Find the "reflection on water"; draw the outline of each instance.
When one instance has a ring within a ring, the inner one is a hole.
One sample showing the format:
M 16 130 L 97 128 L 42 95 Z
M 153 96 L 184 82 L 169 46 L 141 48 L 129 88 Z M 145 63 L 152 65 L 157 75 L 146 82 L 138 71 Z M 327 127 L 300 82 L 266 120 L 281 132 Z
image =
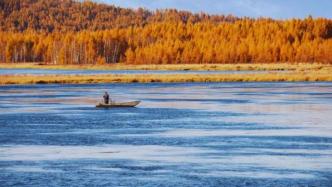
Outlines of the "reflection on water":
M 114 84 L 92 85 L 56 85 L 0 86 L 0 182 L 5 186 L 144 186 L 307 186 L 332 186 L 332 83 L 223 83 L 195 84 Z M 113 99 L 122 101 L 133 100 L 143 101 L 137 108 L 98 109 L 94 107 L 105 90 L 109 91 Z

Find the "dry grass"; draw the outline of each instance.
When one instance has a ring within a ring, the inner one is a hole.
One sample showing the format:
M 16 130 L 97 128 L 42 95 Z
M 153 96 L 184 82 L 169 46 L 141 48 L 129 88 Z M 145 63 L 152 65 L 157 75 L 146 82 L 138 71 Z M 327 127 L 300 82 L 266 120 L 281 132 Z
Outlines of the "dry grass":
M 124 74 L 126 75 L 45 75 L 41 76 L 35 75 L 0 75 L 0 84 L 4 85 L 7 84 L 50 84 L 54 83 L 67 84 L 76 84 L 99 83 L 140 83 L 163 82 L 167 83 L 178 82 L 272 82 L 291 81 L 289 82 L 298 81 L 332 81 L 332 73 L 323 71 L 319 73 L 315 72 L 307 73 L 309 72 L 300 72 L 277 74 L 279 73 L 259 74 L 176 74 L 172 75 L 168 74 L 152 74 L 141 76 L 143 75 Z
M 71 84 L 102 83 L 129 83 L 138 82 L 142 83 L 159 82 L 255 82 L 300 81 L 332 81 L 332 65 L 324 64 L 245 64 L 193 65 L 130 65 L 120 64 L 99 66 L 87 65 L 82 66 L 74 65 L 63 66 L 30 64 L 24 63 L 26 64 L 0 64 L 0 68 L 24 68 L 47 69 L 85 69 L 122 70 L 126 69 L 145 70 L 240 70 L 261 70 L 270 71 L 272 70 L 287 71 L 287 73 L 283 72 L 252 73 L 244 74 L 166 74 L 156 74 L 140 75 L 130 74 L 116 75 L 112 74 L 106 75 L 25 75 L 0 75 L 0 84 L 48 84 L 52 83 Z
M 286 71 L 304 71 L 311 70 L 332 69 L 332 64 L 325 64 L 315 63 L 311 64 L 305 63 L 292 64 L 288 63 L 261 64 L 189 64 L 167 65 L 133 65 L 120 63 L 116 64 L 106 65 L 40 65 L 33 63 L 24 63 L 14 64 L 0 63 L 0 68 L 12 68 L 43 69 L 74 70 L 78 69 L 93 70 L 207 70 L 211 71 L 222 70 L 234 70 L 238 71 L 249 70 L 265 70 L 269 71 L 273 70 Z

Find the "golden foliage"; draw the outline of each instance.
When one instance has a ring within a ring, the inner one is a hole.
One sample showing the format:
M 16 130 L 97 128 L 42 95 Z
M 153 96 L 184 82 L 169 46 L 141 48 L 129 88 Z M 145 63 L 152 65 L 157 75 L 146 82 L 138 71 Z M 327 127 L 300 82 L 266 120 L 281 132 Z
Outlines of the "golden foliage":
M 158 11 L 154 13 L 141 9 L 137 10 L 123 9 L 111 6 L 89 2 L 81 3 L 68 0 L 60 1 L 50 0 L 23 0 L 19 1 L 5 0 L 0 3 L 1 10 L 0 17 L 1 28 L 0 37 L 0 62 L 38 62 L 50 64 L 107 64 L 121 62 L 129 64 L 201 64 L 236 63 L 265 63 L 288 62 L 313 62 L 332 63 L 332 20 L 323 18 L 315 19 L 311 17 L 301 20 L 297 19 L 283 20 L 238 18 L 222 16 L 213 16 L 202 14 L 194 14 L 174 10 Z M 26 22 L 17 16 L 30 15 Z M 51 11 L 49 19 L 45 14 L 44 9 Z M 35 18 L 41 18 L 39 23 L 34 23 Z

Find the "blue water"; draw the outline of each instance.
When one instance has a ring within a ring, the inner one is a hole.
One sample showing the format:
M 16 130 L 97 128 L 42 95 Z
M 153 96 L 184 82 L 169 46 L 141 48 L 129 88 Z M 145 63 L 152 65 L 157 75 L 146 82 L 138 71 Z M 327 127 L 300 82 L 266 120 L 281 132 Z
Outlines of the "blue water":
M 265 71 L 197 71 L 167 70 L 115 70 L 63 70 L 31 69 L 0 69 L 0 75 L 20 75 L 24 74 L 39 75 L 78 75 L 109 74 L 161 74 L 233 74 L 260 73 L 268 73 Z
M 195 83 L 191 84 L 115 84 L 93 85 L 56 85 L 0 86 L 0 186 L 228 186 L 332 186 L 332 83 Z M 105 90 L 109 91 L 113 99 L 118 101 L 141 100 L 141 104 L 136 108 L 106 109 L 98 109 L 94 107 Z

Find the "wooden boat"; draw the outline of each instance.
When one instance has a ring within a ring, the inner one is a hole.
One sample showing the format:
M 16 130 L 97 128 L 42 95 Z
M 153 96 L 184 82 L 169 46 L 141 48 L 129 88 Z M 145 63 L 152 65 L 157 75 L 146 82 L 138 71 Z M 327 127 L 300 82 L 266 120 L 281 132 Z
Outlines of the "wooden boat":
M 130 102 L 112 102 L 108 104 L 102 103 L 100 103 L 95 106 L 98 108 L 108 108 L 123 107 L 133 107 L 137 106 L 140 102 L 141 101 L 132 101 Z

